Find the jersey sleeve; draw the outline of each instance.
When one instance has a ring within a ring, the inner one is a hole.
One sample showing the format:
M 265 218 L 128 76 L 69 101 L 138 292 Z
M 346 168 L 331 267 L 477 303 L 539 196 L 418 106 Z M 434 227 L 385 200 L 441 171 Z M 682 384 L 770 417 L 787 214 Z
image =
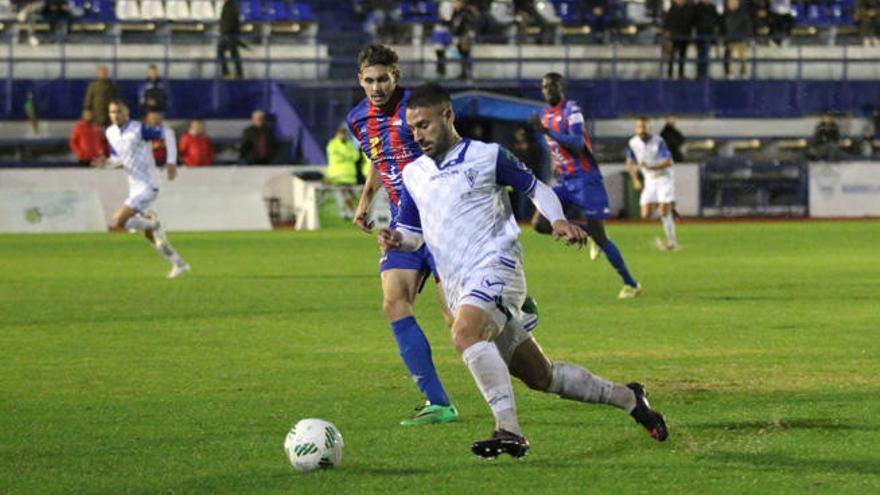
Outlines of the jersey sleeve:
M 508 150 L 499 146 L 496 161 L 496 182 L 498 185 L 509 186 L 526 195 L 530 195 L 534 190 L 537 180 L 533 173 L 529 170 L 527 166 Z
M 421 235 L 422 231 L 419 212 L 416 204 L 404 183 L 401 192 L 398 204 L 397 228 L 413 233 Z
M 630 144 L 627 144 L 626 151 L 626 158 L 634 163 L 638 163 L 638 161 L 634 152 Z
M 659 138 L 659 143 L 657 157 L 658 161 L 663 161 L 671 159 L 671 153 L 665 141 L 661 138 Z
M 548 130 L 548 135 L 567 149 L 581 155 L 586 145 L 584 134 L 584 118 L 580 108 L 576 104 L 572 103 L 568 108 L 567 115 L 567 131 L 559 132 Z

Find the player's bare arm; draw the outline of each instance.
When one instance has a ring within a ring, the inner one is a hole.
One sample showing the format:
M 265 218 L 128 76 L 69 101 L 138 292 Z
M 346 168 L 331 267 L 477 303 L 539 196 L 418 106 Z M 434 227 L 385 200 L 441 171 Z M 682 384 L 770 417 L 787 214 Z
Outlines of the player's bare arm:
M 651 170 L 660 170 L 671 167 L 672 165 L 672 160 L 670 159 L 666 159 L 666 160 L 650 165 L 648 165 L 645 167 Z
M 369 169 L 365 183 L 363 187 L 361 196 L 353 218 L 352 223 L 366 233 L 371 233 L 374 224 L 368 217 L 368 212 L 377 191 L 380 186 L 380 180 L 378 174 L 375 173 L 375 169 L 372 165 Z
M 167 177 L 169 181 L 175 180 L 178 175 L 178 168 L 176 164 L 172 163 L 167 163 L 165 166 Z
M 627 158 L 626 163 L 626 168 L 630 176 L 633 186 L 637 190 L 639 190 L 643 187 L 638 177 L 638 173 L 637 168 L 633 161 Z

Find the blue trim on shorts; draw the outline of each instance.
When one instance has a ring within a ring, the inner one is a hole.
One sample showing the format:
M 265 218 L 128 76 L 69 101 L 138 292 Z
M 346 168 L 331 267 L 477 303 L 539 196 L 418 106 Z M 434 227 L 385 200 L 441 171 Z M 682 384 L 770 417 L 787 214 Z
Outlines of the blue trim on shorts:
M 395 250 L 389 250 L 380 261 L 380 273 L 388 270 L 395 269 L 414 270 L 425 273 L 429 273 L 433 275 L 436 280 L 440 280 L 433 257 L 427 247 L 424 243 L 416 252 L 407 252 Z

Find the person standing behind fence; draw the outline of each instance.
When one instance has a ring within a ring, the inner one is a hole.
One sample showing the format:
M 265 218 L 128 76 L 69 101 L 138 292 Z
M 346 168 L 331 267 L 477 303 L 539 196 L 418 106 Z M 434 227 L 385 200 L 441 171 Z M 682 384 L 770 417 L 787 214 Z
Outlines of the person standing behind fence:
M 169 94 L 166 83 L 161 79 L 158 68 L 155 64 L 149 64 L 147 71 L 147 79 L 139 88 L 138 92 L 141 109 L 144 114 L 151 111 L 160 112 L 164 114 L 167 110 L 169 105 Z
M 740 6 L 739 0 L 726 0 L 727 9 L 723 17 L 723 30 L 725 43 L 724 60 L 725 77 L 731 77 L 731 66 L 730 61 L 732 56 L 739 60 L 740 64 L 740 77 L 745 79 L 746 73 L 746 58 L 747 44 L 753 35 L 753 23 L 749 12 Z
M 719 30 L 720 18 L 715 6 L 714 0 L 699 0 L 694 7 L 694 23 L 696 35 L 696 39 L 695 43 L 697 51 L 697 78 L 702 79 L 708 77 L 710 53 L 711 48 L 715 43 L 718 30 Z
M 97 78 L 88 85 L 82 108 L 91 110 L 94 116 L 96 124 L 102 127 L 106 127 L 109 123 L 108 109 L 110 102 L 119 98 L 119 91 L 117 87 L 109 78 L 109 69 L 105 66 L 100 66 L 97 70 Z
M 109 155 L 108 145 L 102 128 L 95 124 L 93 112 L 88 109 L 83 109 L 81 120 L 74 126 L 69 141 L 71 149 L 77 157 L 79 165 L 84 166 L 90 166 L 92 161 L 103 159 Z
M 676 59 L 678 63 L 678 78 L 684 78 L 684 68 L 688 45 L 689 45 L 694 22 L 694 10 L 687 0 L 674 0 L 663 21 L 663 28 L 671 46 L 671 51 L 669 52 L 667 74 L 669 78 L 673 78 L 673 67 Z
M 235 78 L 239 79 L 243 78 L 243 70 L 239 50 L 241 43 L 239 38 L 240 32 L 240 17 L 239 8 L 236 0 L 225 0 L 222 7 L 219 26 L 220 26 L 220 37 L 218 43 L 217 56 L 220 61 L 222 74 L 224 78 L 229 77 L 229 72 L 226 59 L 226 53 L 229 53 L 235 66 Z
M 855 8 L 856 8 L 855 19 L 859 22 L 860 32 L 864 46 L 877 46 L 880 42 L 877 37 L 880 32 L 880 0 L 857 0 Z
M 341 127 L 336 130 L 335 136 L 327 143 L 326 151 L 328 163 L 325 181 L 328 185 L 339 186 L 333 191 L 339 208 L 340 216 L 347 219 L 353 219 L 356 205 L 353 187 L 357 185 L 357 168 L 361 153 L 350 138 L 346 127 Z
M 262 165 L 270 164 L 274 157 L 276 149 L 276 140 L 273 127 L 266 121 L 266 117 L 263 111 L 257 110 L 252 113 L 251 121 L 252 125 L 245 129 L 242 136 L 242 140 L 240 148 L 240 157 L 243 162 L 247 164 Z

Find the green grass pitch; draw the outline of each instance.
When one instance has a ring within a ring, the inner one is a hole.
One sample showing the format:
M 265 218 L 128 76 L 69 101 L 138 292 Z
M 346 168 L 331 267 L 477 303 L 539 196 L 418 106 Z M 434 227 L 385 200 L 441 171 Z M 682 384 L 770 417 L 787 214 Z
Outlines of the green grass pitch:
M 880 222 L 682 224 L 678 232 L 684 248 L 674 255 L 657 251 L 650 244 L 660 225 L 610 225 L 609 230 L 646 292 L 639 300 L 617 301 L 620 281 L 604 259 L 591 263 L 586 255 L 529 232 L 523 234 L 529 287 L 542 312 L 537 338 L 552 358 L 583 364 L 601 376 L 620 382 L 639 380 L 647 385 L 654 406 L 666 413 L 672 437 L 665 444 L 655 442 L 621 410 L 566 401 L 516 385 L 518 412 L 533 449 L 524 460 L 482 461 L 469 453 L 470 443 L 491 433 L 491 414 L 451 345 L 438 308 L 436 288 L 428 285 L 415 310 L 432 343 L 438 370 L 463 419 L 457 424 L 406 429 L 396 424 L 419 404 L 419 396 L 398 357 L 394 341 L 381 312 L 375 239 L 345 227 L 316 232 L 170 234 L 173 242 L 194 267 L 192 273 L 177 281 L 165 281 L 166 263 L 133 234 L 0 236 L 0 494 L 309 493 L 505 493 L 736 493 L 880 493 Z M 304 475 L 290 469 L 281 446 L 286 433 L 296 420 L 311 416 L 329 419 L 339 427 L 347 445 L 338 469 Z

